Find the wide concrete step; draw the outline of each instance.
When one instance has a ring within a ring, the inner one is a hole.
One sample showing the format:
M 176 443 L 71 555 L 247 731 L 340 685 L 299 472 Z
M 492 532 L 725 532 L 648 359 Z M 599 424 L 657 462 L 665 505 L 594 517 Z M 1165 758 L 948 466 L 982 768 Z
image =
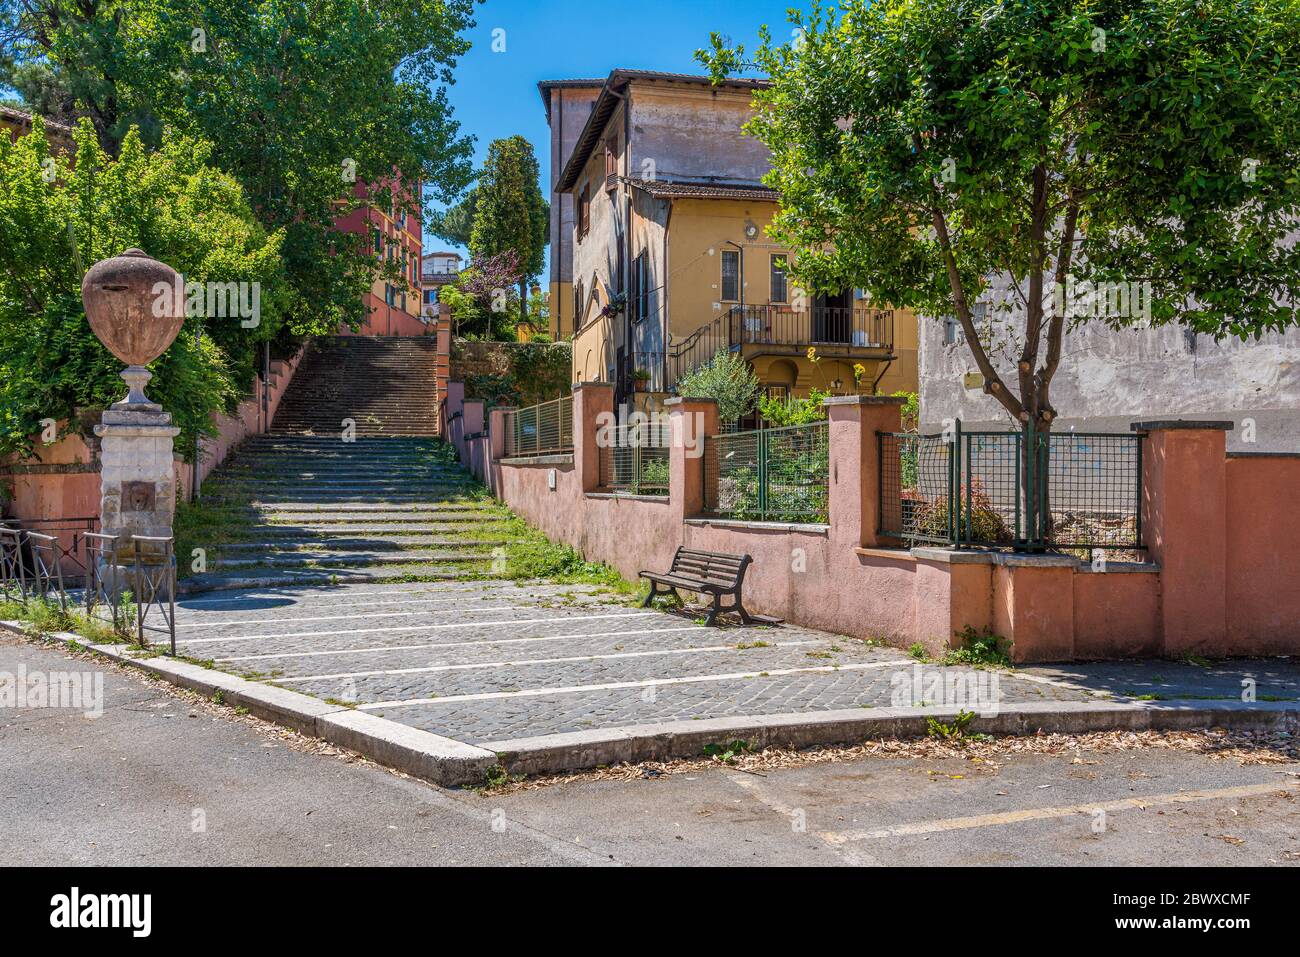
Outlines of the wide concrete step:
M 351 583 L 449 581 L 463 579 L 469 576 L 466 566 L 436 566 L 383 565 L 358 568 L 340 567 L 329 569 L 272 568 L 268 567 L 239 568 L 224 572 L 215 571 L 191 577 L 178 582 L 178 593 L 184 595 L 200 594 L 208 592 L 257 588 L 295 587 Z M 486 577 L 490 571 L 489 566 L 480 572 L 475 572 L 474 577 Z
M 475 523 L 497 522 L 506 520 L 501 514 L 471 512 L 461 513 L 437 512 L 418 513 L 412 512 L 324 512 L 310 513 L 291 511 L 261 513 L 260 520 L 269 527 L 325 528 L 363 526 L 378 522 L 386 526 L 429 527 L 436 525 L 467 525 Z
M 332 494 L 381 496 L 406 494 L 413 495 L 421 494 L 435 497 L 440 493 L 460 493 L 467 489 L 478 487 L 477 483 L 468 481 L 448 482 L 419 481 L 399 482 L 366 481 L 362 478 L 356 481 L 344 482 L 329 482 L 316 480 L 276 481 L 262 479 L 242 481 L 228 477 L 209 486 L 205 484 L 203 494 L 223 492 L 237 494 L 248 494 L 256 492 L 281 494 L 291 489 L 294 496 L 299 491 L 322 495 Z
M 219 546 L 223 555 L 242 557 L 250 553 L 263 553 L 269 551 L 279 554 L 294 554 L 300 552 L 343 554 L 350 551 L 381 552 L 409 550 L 424 551 L 446 548 L 490 548 L 505 544 L 505 539 L 480 538 L 432 537 L 426 534 L 414 536 L 375 536 L 353 537 L 343 536 L 283 537 L 259 536 L 257 540 Z
M 217 474 L 224 478 L 241 481 L 258 480 L 271 480 L 296 481 L 300 479 L 315 479 L 323 482 L 344 481 L 360 477 L 368 480 L 387 477 L 391 480 L 460 485 L 475 481 L 468 473 L 458 468 L 451 468 L 435 463 L 403 463 L 374 461 L 359 457 L 353 460 L 312 466 L 305 462 L 296 468 L 288 463 L 277 464 L 272 461 L 260 462 L 221 470 Z
M 212 567 L 220 569 L 246 568 L 255 566 L 276 567 L 317 567 L 321 569 L 389 565 L 450 564 L 471 563 L 488 564 L 494 559 L 489 551 L 476 552 L 453 550 L 402 550 L 398 551 L 297 553 L 269 552 L 264 554 L 230 559 L 220 558 L 211 563 Z
M 501 521 L 474 521 L 427 523 L 423 522 L 374 524 L 363 521 L 330 524 L 314 523 L 310 525 L 292 524 L 256 526 L 257 540 L 269 543 L 285 543 L 303 540 L 333 541 L 354 539 L 372 541 L 381 540 L 412 541 L 431 537 L 444 536 L 452 539 L 471 530 L 481 534 L 492 534 Z
M 387 503 L 381 502 L 352 504 L 342 510 L 315 503 L 285 502 L 278 506 L 274 503 L 264 503 L 260 510 L 265 514 L 282 513 L 286 514 L 323 513 L 342 515 L 408 515 L 421 517 L 451 513 L 462 515 L 479 515 L 502 514 L 498 507 L 490 503 L 452 502 L 416 503 Z

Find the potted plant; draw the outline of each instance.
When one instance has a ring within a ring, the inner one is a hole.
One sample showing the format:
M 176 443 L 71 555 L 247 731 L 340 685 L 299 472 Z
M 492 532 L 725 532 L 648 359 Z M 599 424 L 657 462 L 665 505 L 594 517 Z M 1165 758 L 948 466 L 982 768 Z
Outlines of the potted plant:
M 631 375 L 634 391 L 642 392 L 649 391 L 649 385 L 651 377 L 649 370 L 642 368 L 637 368 Z

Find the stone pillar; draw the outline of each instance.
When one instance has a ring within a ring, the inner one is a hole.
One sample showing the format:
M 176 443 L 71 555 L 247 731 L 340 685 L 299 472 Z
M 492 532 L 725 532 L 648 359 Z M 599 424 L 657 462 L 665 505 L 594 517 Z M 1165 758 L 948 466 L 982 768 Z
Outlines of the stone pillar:
M 901 407 L 905 400 L 901 397 L 865 395 L 829 397 L 824 401 L 829 417 L 829 467 L 830 477 L 829 506 L 832 536 L 837 542 L 852 547 L 876 546 L 878 542 L 881 470 L 877 432 L 898 432 L 901 427 Z
M 611 422 L 614 414 L 614 389 L 611 383 L 585 382 L 575 385 L 573 395 L 573 410 L 574 468 L 583 493 L 594 491 L 600 486 L 600 459 L 599 430 L 602 423 Z
M 154 404 L 152 409 L 125 408 L 119 403 L 104 412 L 95 432 L 101 441 L 101 528 L 103 534 L 119 536 L 124 550 L 129 553 L 131 535 L 171 538 L 175 507 L 173 440 L 181 431 L 171 424 L 171 416 Z
M 678 522 L 703 514 L 708 497 L 706 483 L 709 478 L 705 464 L 705 438 L 718 434 L 720 423 L 717 402 L 712 399 L 673 397 L 664 402 L 670 417 L 670 507 Z
M 491 462 L 495 462 L 505 457 L 508 445 L 507 440 L 507 431 L 512 425 L 510 417 L 517 410 L 513 408 L 501 407 L 495 407 L 489 413 L 488 430 L 489 434 Z
M 485 404 L 482 399 L 466 399 L 463 403 L 462 433 L 463 443 L 461 458 L 462 464 L 479 478 L 483 478 L 476 465 L 475 450 L 481 445 L 480 436 L 484 432 Z
M 1132 423 L 1132 430 L 1145 433 L 1143 456 L 1142 534 L 1151 558 L 1160 565 L 1163 653 L 1170 656 L 1222 654 L 1226 648 L 1227 622 L 1226 587 L 1227 579 L 1226 432 L 1234 426 L 1228 421 L 1163 420 Z

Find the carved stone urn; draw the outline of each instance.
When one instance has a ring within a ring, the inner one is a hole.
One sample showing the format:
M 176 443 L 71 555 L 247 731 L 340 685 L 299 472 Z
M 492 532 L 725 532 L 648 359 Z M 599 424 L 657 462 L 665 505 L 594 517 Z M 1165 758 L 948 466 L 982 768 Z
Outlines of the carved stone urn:
M 95 263 L 87 272 L 82 283 L 83 304 L 91 327 L 99 340 L 128 367 L 121 374 L 129 389 L 127 397 L 113 405 L 115 409 L 153 410 L 159 408 L 144 395 L 144 388 L 153 375 L 144 367 L 162 355 L 179 334 L 185 318 L 185 300 L 178 273 L 171 267 L 149 256 L 140 249 L 130 248 L 118 256 Z

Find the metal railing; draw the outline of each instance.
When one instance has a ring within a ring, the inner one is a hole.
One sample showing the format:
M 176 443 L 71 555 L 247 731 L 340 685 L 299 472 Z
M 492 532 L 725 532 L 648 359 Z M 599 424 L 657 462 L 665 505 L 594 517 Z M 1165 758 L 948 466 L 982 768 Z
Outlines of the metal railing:
M 667 422 L 642 422 L 617 426 L 601 445 L 599 452 L 599 481 L 602 488 L 611 491 L 622 491 L 644 495 L 667 496 L 669 492 L 670 429 Z
M 812 307 L 804 310 L 777 304 L 733 306 L 728 314 L 729 342 L 733 345 L 757 344 L 792 346 L 839 346 L 890 351 L 893 346 L 894 312 L 889 310 L 860 307 Z
M 1050 549 L 1106 549 L 1141 550 L 1142 436 L 1124 433 L 965 432 L 958 421 L 950 433 L 925 435 L 913 433 L 878 433 L 881 468 L 879 532 L 913 542 L 1010 548 L 1030 551 Z
M 800 309 L 781 304 L 733 305 L 726 314 L 700 327 L 665 353 L 640 353 L 635 362 L 651 372 L 656 391 L 669 391 L 679 380 L 711 360 L 718 352 L 753 345 L 862 349 L 892 352 L 894 341 L 894 310 L 863 307 L 815 307 Z
M 557 399 L 512 411 L 507 417 L 509 421 L 506 433 L 506 455 L 511 456 L 528 456 L 571 452 L 573 448 L 572 396 L 565 396 Z
M 829 429 L 826 421 L 809 424 L 722 434 L 706 437 L 704 455 L 706 511 L 715 515 L 745 520 L 825 524 L 829 519 Z
M 88 573 L 87 563 L 83 554 L 85 536 L 95 532 L 100 521 L 95 515 L 86 517 L 30 519 L 5 518 L 0 523 L 11 528 L 44 534 L 54 539 L 54 545 L 45 549 L 44 556 L 51 566 L 56 564 L 66 583 L 79 587 L 85 584 Z
M 166 635 L 170 653 L 175 655 L 175 617 L 176 563 L 172 538 L 137 536 L 113 536 L 94 533 L 80 533 L 86 572 L 84 587 L 73 591 L 61 570 L 65 550 L 56 537 L 0 524 L 0 593 L 6 601 L 16 601 L 24 605 L 34 601 L 56 603 L 62 612 L 80 606 L 86 614 L 103 620 L 106 612 L 115 632 L 122 633 L 130 623 L 142 648 L 154 644 L 145 635 Z

